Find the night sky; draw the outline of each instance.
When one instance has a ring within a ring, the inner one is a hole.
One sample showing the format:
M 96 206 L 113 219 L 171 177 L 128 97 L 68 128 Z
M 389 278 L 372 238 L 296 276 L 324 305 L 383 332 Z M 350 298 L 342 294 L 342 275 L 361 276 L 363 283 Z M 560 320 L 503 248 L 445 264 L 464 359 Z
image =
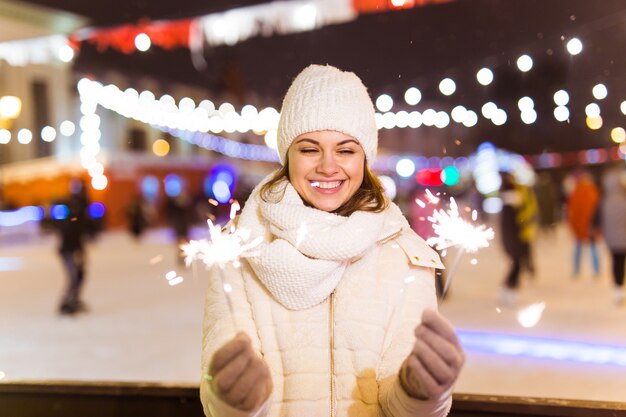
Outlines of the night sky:
M 395 129 L 381 132 L 384 143 L 400 152 L 418 150 L 427 154 L 438 154 L 443 149 L 452 156 L 470 153 L 478 143 L 488 140 L 515 152 L 533 153 L 613 146 L 609 131 L 614 127 L 626 125 L 626 117 L 620 111 L 620 103 L 626 99 L 626 2 L 622 0 L 457 0 L 450 3 L 385 13 L 362 15 L 353 22 L 298 34 L 251 39 L 231 47 L 206 48 L 204 55 L 208 65 L 200 71 L 192 66 L 189 50 L 163 51 L 153 47 L 148 53 L 127 55 L 114 51 L 98 52 L 90 44 L 83 47 L 75 62 L 77 71 L 100 75 L 112 68 L 121 69 L 131 78 L 151 75 L 162 80 L 189 83 L 206 89 L 207 95 L 245 92 L 244 100 L 277 107 L 292 78 L 309 63 L 328 63 L 357 73 L 368 87 L 373 98 L 384 92 L 395 98 L 394 112 L 402 109 L 404 91 L 413 85 L 421 89 L 424 98 L 417 107 L 404 106 L 405 110 L 432 108 L 449 111 L 459 103 L 479 113 L 479 124 L 471 129 L 452 123 L 446 128 Z M 89 17 L 93 26 L 135 22 L 141 18 L 185 18 L 261 2 L 257 1 L 132 1 L 37 0 L 30 2 L 74 12 Z M 595 101 L 590 90 L 599 81 L 607 86 L 610 95 L 600 102 L 604 126 L 593 132 L 585 126 L 584 107 Z M 553 93 L 562 88 L 569 92 L 571 123 L 557 122 L 552 114 L 554 108 Z M 496 126 L 480 116 L 480 108 L 486 101 L 493 101 L 509 115 L 504 126 Z M 526 95 L 534 98 L 538 121 L 530 126 L 521 122 L 516 101 Z M 457 93 L 445 98 L 436 87 L 443 77 L 452 77 L 457 83 Z M 483 66 L 489 66 L 495 73 L 494 83 L 485 87 L 477 83 L 475 73 Z M 576 35 L 584 44 L 583 53 L 573 57 L 566 52 L 565 42 Z M 514 61 L 524 52 L 534 59 L 533 69 L 525 74 L 518 70 Z

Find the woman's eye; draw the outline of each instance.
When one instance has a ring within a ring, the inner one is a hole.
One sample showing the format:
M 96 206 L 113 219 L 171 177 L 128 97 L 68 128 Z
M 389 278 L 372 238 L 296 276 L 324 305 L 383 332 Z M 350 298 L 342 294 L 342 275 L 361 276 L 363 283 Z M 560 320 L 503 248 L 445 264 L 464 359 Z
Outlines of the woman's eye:
M 339 151 L 339 153 L 344 154 L 354 154 L 355 152 L 354 150 L 350 149 L 343 149 Z
M 317 149 L 313 148 L 304 148 L 299 151 L 302 153 L 312 153 L 317 152 Z

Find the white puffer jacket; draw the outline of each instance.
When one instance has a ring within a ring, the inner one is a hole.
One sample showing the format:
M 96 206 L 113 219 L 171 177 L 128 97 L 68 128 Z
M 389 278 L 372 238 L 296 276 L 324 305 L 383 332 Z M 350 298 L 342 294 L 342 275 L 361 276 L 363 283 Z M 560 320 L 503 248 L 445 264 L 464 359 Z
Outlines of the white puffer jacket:
M 249 335 L 255 348 L 267 363 L 271 371 L 274 387 L 270 400 L 255 412 L 247 413 L 232 408 L 219 400 L 206 380 L 202 379 L 200 392 L 205 414 L 214 417 L 262 416 L 299 417 L 341 416 L 438 417 L 447 415 L 451 402 L 451 391 L 438 400 L 421 401 L 409 397 L 401 387 L 397 376 L 400 366 L 411 350 L 415 340 L 413 330 L 418 325 L 423 309 L 437 306 L 432 268 L 443 267 L 436 253 L 408 227 L 398 227 L 397 231 L 371 246 L 361 257 L 350 262 L 334 290 L 325 300 L 312 307 L 294 310 L 277 301 L 253 270 L 249 262 L 243 260 L 240 269 L 229 267 L 225 270 L 225 278 L 232 286 L 231 301 L 234 307 L 238 329 L 234 329 L 220 279 L 217 275 L 211 277 L 206 297 L 203 338 L 202 370 L 206 374 L 214 352 L 234 336 L 237 330 L 243 330 Z

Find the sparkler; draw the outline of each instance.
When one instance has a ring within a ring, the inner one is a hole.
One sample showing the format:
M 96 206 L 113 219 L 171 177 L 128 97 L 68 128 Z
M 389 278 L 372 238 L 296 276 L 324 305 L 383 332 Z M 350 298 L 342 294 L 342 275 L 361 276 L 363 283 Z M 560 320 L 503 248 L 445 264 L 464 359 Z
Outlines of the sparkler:
M 484 225 L 477 226 L 464 219 L 460 216 L 458 206 L 453 197 L 450 197 L 450 210 L 436 209 L 428 219 L 432 224 L 436 236 L 428 239 L 427 243 L 438 250 L 442 250 L 451 247 L 457 247 L 458 251 L 447 278 L 441 297 L 444 297 L 451 283 L 461 258 L 465 252 L 473 253 L 478 251 L 478 249 L 489 246 L 489 240 L 494 239 L 494 232 L 492 228 L 488 228 Z M 472 213 L 472 220 L 475 221 L 477 217 L 475 209 Z M 433 195 L 427 192 L 427 195 Z
M 200 261 L 205 264 L 206 269 L 217 268 L 233 324 L 236 330 L 238 328 L 230 295 L 232 291 L 232 285 L 226 282 L 223 271 L 226 265 L 231 264 L 237 269 L 240 265 L 240 259 L 257 255 L 253 250 L 264 238 L 260 236 L 249 242 L 251 232 L 246 229 L 240 229 L 231 223 L 230 227 L 223 229 L 219 224 L 215 224 L 209 219 L 207 221 L 210 239 L 191 240 L 186 244 L 181 245 L 186 265 L 193 265 L 195 261 Z M 231 205 L 230 218 L 233 219 L 240 207 L 236 201 Z

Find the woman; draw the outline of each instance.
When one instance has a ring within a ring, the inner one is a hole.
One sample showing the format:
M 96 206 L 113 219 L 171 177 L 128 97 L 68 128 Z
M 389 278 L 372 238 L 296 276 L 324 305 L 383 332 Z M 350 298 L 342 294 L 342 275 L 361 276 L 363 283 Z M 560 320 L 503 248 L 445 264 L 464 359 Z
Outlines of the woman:
M 437 303 L 432 269 L 442 266 L 436 254 L 411 229 L 397 207 L 386 199 L 379 181 L 368 169 L 376 155 L 377 135 L 373 104 L 358 76 L 329 66 L 311 65 L 297 76 L 284 98 L 278 130 L 278 150 L 283 167 L 254 189 L 243 210 L 236 226 L 250 230 L 252 237 L 265 236 L 257 256 L 243 260 L 240 269 L 226 268 L 225 277 L 232 286 L 231 298 L 238 330 L 226 319 L 229 309 L 218 278 L 212 279 L 207 293 L 203 339 L 201 399 L 207 416 L 380 416 L 445 416 L 450 408 L 452 388 L 465 359 L 452 326 L 435 311 Z
M 596 239 L 598 234 L 599 224 L 598 207 L 600 198 L 600 194 L 590 174 L 586 172 L 579 172 L 575 174 L 577 178 L 574 188 L 567 201 L 567 220 L 575 239 L 574 260 L 574 266 L 573 273 L 575 278 L 579 275 L 583 245 L 584 246 L 588 244 L 590 248 L 593 272 L 596 277 L 600 275 L 600 262 L 596 244 Z

